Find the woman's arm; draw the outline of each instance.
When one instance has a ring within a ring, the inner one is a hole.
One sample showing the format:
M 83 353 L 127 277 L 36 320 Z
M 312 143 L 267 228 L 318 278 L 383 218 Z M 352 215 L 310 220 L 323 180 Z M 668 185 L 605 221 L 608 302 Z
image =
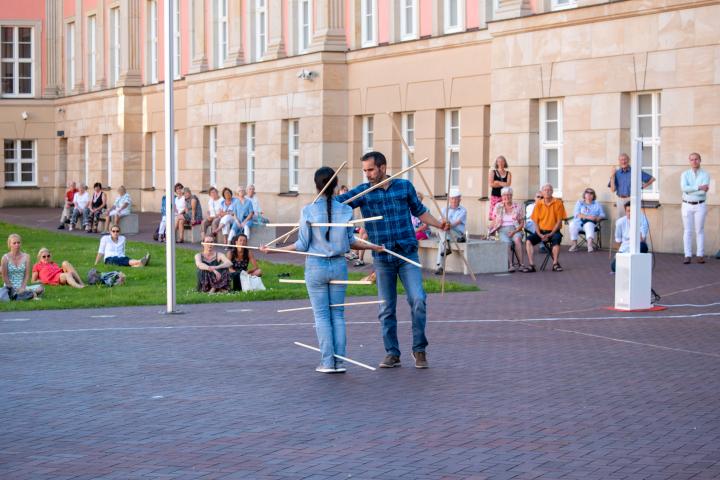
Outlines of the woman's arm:
M 488 181 L 490 188 L 496 188 L 499 186 L 497 181 L 494 180 L 494 170 L 490 170 L 488 174 Z
M 39 276 L 38 272 L 34 271 L 32 272 L 31 283 L 35 283 L 39 281 Z
M 225 254 L 220 253 L 219 255 L 218 253 L 218 258 L 221 262 L 222 263 L 214 268 L 218 269 L 226 269 L 232 266 L 232 262 L 229 260 Z
M 253 270 L 259 269 L 257 261 L 254 255 L 251 251 L 248 251 L 248 261 L 250 265 L 251 265 Z
M 200 270 L 209 271 L 211 271 L 211 267 L 207 265 L 201 261 L 201 253 L 199 253 L 195 255 L 195 263 L 196 267 Z
M 2 278 L 5 286 L 10 286 L 10 282 L 9 280 L 7 262 L 8 262 L 7 258 L 4 254 L 0 263 L 0 269 L 2 273 Z
M 511 186 L 512 182 L 512 175 L 510 171 L 507 171 L 507 175 L 506 179 L 505 186 Z

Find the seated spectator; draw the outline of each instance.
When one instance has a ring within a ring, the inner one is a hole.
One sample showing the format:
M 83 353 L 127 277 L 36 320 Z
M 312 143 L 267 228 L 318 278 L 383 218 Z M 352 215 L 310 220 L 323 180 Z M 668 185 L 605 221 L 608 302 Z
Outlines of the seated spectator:
M 185 224 L 192 226 L 199 225 L 202 223 L 202 208 L 198 197 L 192 193 L 190 187 L 184 187 L 183 192 L 186 204 Z
M 90 197 L 87 191 L 87 185 L 81 184 L 77 193 L 75 193 L 73 200 L 73 211 L 69 226 L 69 230 L 72 231 L 79 217 L 82 216 L 82 228 L 89 231 L 89 217 L 90 211 L 88 207 L 90 203 Z
M 250 236 L 250 224 L 254 215 L 252 201 L 246 197 L 246 191 L 244 187 L 240 186 L 237 191 L 235 199 L 236 200 L 234 212 L 233 222 L 228 240 L 228 243 L 232 243 L 233 240 L 238 234 L 243 233 L 248 239 Z
M 224 254 L 216 252 L 214 246 L 210 244 L 214 240 L 212 236 L 204 237 L 203 251 L 195 255 L 195 262 L 197 269 L 197 291 L 205 293 L 211 293 L 226 292 L 229 287 L 229 273 L 228 268 L 232 266 L 232 263 Z
M 574 216 L 569 226 L 571 242 L 569 251 L 573 252 L 577 250 L 577 245 L 580 229 L 584 230 L 586 237 L 588 254 L 594 251 L 594 242 L 596 234 L 595 229 L 600 220 L 606 217 L 602 207 L 596 200 L 596 196 L 595 191 L 591 188 L 586 188 L 583 194 L 583 199 L 577 201 L 574 211 Z
M 161 220 L 156 232 L 153 236 L 154 240 L 164 242 L 165 240 L 167 224 L 167 217 L 166 219 L 167 211 L 167 206 L 166 195 L 163 195 L 161 199 L 161 205 L 160 210 Z
M 117 225 L 113 225 L 109 236 L 106 235 L 101 238 L 100 245 L 96 256 L 95 265 L 104 257 L 104 263 L 107 265 L 128 266 L 135 267 L 142 267 L 146 266 L 150 258 L 150 253 L 147 253 L 142 259 L 138 260 L 130 259 L 125 252 L 126 238 L 120 234 L 120 227 Z
M 98 224 L 101 216 L 105 211 L 107 207 L 107 196 L 102 190 L 102 185 L 100 182 L 96 182 L 93 187 L 93 193 L 89 207 L 89 229 L 85 230 L 96 234 L 98 230 Z
M 67 285 L 76 288 L 84 288 L 85 286 L 76 270 L 69 262 L 65 261 L 61 262 L 61 267 L 51 261 L 51 253 L 48 249 L 43 247 L 39 251 L 37 256 L 38 262 L 33 266 L 31 282 L 34 283 L 38 281 L 45 285 Z
M 129 215 L 131 212 L 131 199 L 124 186 L 121 185 L 118 189 L 118 197 L 115 201 L 112 208 L 108 213 L 108 219 L 107 217 L 105 232 L 110 232 L 110 225 L 119 225 L 121 217 Z
M 552 270 L 556 272 L 564 271 L 559 263 L 560 246 L 562 239 L 562 235 L 560 232 L 563 220 L 567 217 L 563 202 L 559 199 L 553 198 L 553 188 L 551 184 L 547 184 L 542 187 L 543 199 L 537 201 L 531 217 L 536 226 L 536 232 L 529 235 L 526 240 L 526 248 L 529 264 L 521 270 L 524 272 L 536 272 L 533 258 L 534 246 L 541 242 L 550 244 L 553 262 Z
M 491 227 L 491 232 L 498 232 L 500 241 L 508 246 L 508 258 L 509 272 L 513 273 L 519 268 L 523 268 L 522 261 L 522 233 L 524 228 L 525 222 L 523 207 L 520 204 L 513 202 L 513 192 L 512 187 L 503 187 L 501 190 L 501 202 L 496 205 L 493 223 Z M 520 261 L 520 265 L 515 264 L 511 247 L 514 243 L 516 253 Z
M 175 219 L 176 243 L 184 243 L 184 227 L 186 220 L 185 216 L 188 210 L 187 201 L 184 194 L 184 186 L 180 183 L 175 183 L 174 190 L 175 195 L 174 197 Z
M 427 224 L 423 223 L 420 219 L 416 217 L 411 215 L 411 220 L 415 231 L 415 235 L 417 240 L 425 240 L 429 239 L 430 232 L 430 228 Z M 416 192 L 419 200 L 422 203 L 424 199 L 424 195 L 420 192 Z M 360 252 L 365 252 L 365 249 Z
M 43 293 L 43 286 L 40 284 L 29 284 L 31 272 L 29 255 L 21 250 L 22 240 L 19 234 L 10 234 L 7 239 L 8 253 L 4 254 L 0 262 L 0 268 L 4 285 L 6 287 L 12 288 L 11 299 L 16 299 L 26 297 L 29 299 L 37 297 Z M 30 292 L 32 294 L 22 295 L 26 292 Z M 20 293 L 20 297 L 16 296 Z
M 212 186 L 209 190 L 209 194 L 207 215 L 202 222 L 202 228 L 203 236 L 208 234 L 208 232 L 214 232 L 218 227 L 221 217 L 220 215 L 221 211 L 221 206 L 222 200 L 216 187 Z
M 254 224 L 264 224 L 269 223 L 268 217 L 265 217 L 259 203 L 259 199 L 256 193 L 255 185 L 251 184 L 247 186 L 247 197 L 251 200 L 254 212 L 254 216 L 251 223 Z
M 342 185 L 340 187 L 339 186 L 338 195 L 342 195 L 348 192 L 349 192 L 349 187 L 345 186 L 347 185 Z
M 617 253 L 626 253 L 630 251 L 630 228 L 631 202 L 627 201 L 624 206 L 625 211 L 625 215 L 616 221 L 615 234 L 615 243 L 619 245 Z M 646 216 L 640 212 L 640 253 L 647 253 L 649 250 L 646 241 L 649 230 L 649 224 Z M 616 272 L 616 261 L 615 257 L 611 263 L 611 271 Z
M 255 258 L 251 250 L 240 247 L 246 246 L 248 239 L 244 234 L 239 234 L 236 239 L 237 248 L 230 248 L 228 254 L 228 258 L 232 264 L 229 270 L 230 279 L 232 280 L 232 288 L 236 291 L 241 291 L 240 273 L 244 271 L 253 276 L 261 277 L 263 273 L 259 267 Z
M 443 208 L 441 214 L 443 218 L 447 219 L 450 225 L 450 231 L 441 231 L 439 236 L 438 249 L 435 274 L 439 275 L 443 273 L 443 269 L 441 265 L 443 256 L 448 255 L 452 253 L 450 246 L 451 241 L 462 243 L 466 241 L 466 230 L 467 212 L 464 206 L 460 205 L 461 199 L 461 192 L 457 189 L 451 189 L 449 193 L 449 211 Z
M 526 206 L 525 213 L 525 231 L 531 233 L 535 233 L 535 224 L 531 217 L 535 207 L 537 201 L 543 199 L 543 192 L 540 190 L 535 193 L 534 201 Z
M 222 200 L 220 204 L 220 221 L 218 227 L 213 231 L 213 235 L 218 236 L 218 243 L 227 243 L 228 237 L 234 221 L 235 209 L 237 201 L 234 197 L 232 191 L 226 187 L 222 191 Z
M 63 209 L 61 215 L 61 220 L 60 224 L 57 228 L 61 230 L 65 228 L 65 224 L 70 222 L 70 217 L 73 211 L 74 205 L 73 206 L 74 196 L 78 191 L 76 186 L 76 182 L 73 181 L 68 183 L 68 189 L 65 194 L 64 198 L 64 202 Z

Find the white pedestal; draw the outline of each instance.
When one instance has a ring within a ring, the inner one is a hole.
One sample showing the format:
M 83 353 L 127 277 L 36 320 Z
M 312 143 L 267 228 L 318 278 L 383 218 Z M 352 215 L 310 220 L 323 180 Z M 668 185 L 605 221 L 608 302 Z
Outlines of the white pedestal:
M 651 254 L 645 253 L 632 254 L 628 253 L 619 253 L 616 257 L 615 296 L 615 308 L 621 310 L 631 310 L 648 309 L 652 307 L 651 300 L 652 258 Z

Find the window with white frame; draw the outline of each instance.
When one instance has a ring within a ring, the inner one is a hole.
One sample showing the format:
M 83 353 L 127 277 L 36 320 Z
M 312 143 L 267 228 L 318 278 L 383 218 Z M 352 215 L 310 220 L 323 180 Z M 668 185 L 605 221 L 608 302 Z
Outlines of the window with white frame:
M 366 47 L 377 45 L 377 0 L 361 0 L 361 10 L 360 14 L 361 18 L 361 46 Z
M 289 183 L 288 190 L 296 193 L 299 189 L 299 172 L 300 150 L 300 127 L 298 118 L 293 120 L 289 120 L 288 129 L 288 181 Z
M 33 27 L 3 26 L 0 30 L 0 94 L 4 97 L 29 97 L 34 95 L 33 75 L 34 59 Z
M 68 23 L 66 27 L 66 59 L 67 63 L 66 68 L 66 75 L 67 81 L 66 90 L 71 91 L 75 84 L 75 23 Z
M 174 39 L 174 54 L 175 58 L 173 66 L 173 78 L 177 79 L 181 78 L 181 43 L 180 14 L 180 0 L 175 0 L 174 11 L 174 19 L 173 23 Z
M 444 21 L 444 33 L 452 33 L 464 30 L 465 4 L 465 0 L 444 0 L 444 13 L 443 17 Z
M 643 197 L 649 199 L 659 199 L 659 170 L 661 139 L 660 135 L 661 123 L 661 96 L 659 91 L 633 94 L 632 108 L 631 138 L 633 142 L 633 147 L 636 140 L 642 142 L 642 170 L 656 178 L 655 182 L 643 190 Z M 637 165 L 635 156 L 636 152 L 635 148 L 631 148 L 633 165 Z
M 298 40 L 297 38 L 298 46 L 298 53 L 304 53 L 309 47 L 311 42 L 312 28 L 312 0 L 299 0 L 298 9 Z
M 228 56 L 228 0 L 215 0 L 214 4 L 215 22 L 215 68 L 222 68 Z
M 109 12 L 110 25 L 109 26 L 110 56 L 110 86 L 115 87 L 118 83 L 120 71 L 120 15 L 119 8 L 112 8 Z
M 246 158 L 247 180 L 247 184 L 255 184 L 255 170 L 256 148 L 256 139 L 255 130 L 256 126 L 255 123 L 248 123 L 246 130 Z
M 112 184 L 112 167 L 113 161 L 112 135 L 105 135 L 106 150 L 107 172 L 107 187 L 110 187 Z
M 362 131 L 362 141 L 363 153 L 371 152 L 374 148 L 374 116 L 363 116 Z
M 88 137 L 83 137 L 83 159 L 84 177 L 83 183 L 88 186 L 90 177 L 89 170 L 90 157 L 89 148 L 89 141 Z
M 175 130 L 173 134 L 174 139 L 173 152 L 174 157 L 173 161 L 174 167 L 174 177 L 176 183 L 179 179 L 179 172 L 180 170 L 179 165 L 180 161 L 179 156 L 179 135 L 178 130 Z
M 414 113 L 402 113 L 402 132 L 403 138 L 413 155 L 415 151 L 415 136 Z M 411 160 L 410 154 L 403 148 L 402 161 L 402 170 L 410 166 Z M 403 174 L 403 178 L 413 182 L 413 171 L 411 170 Z
M 147 70 L 148 74 L 147 83 L 158 83 L 158 35 L 157 0 L 149 0 L 147 5 L 148 9 L 147 14 L 147 53 L 148 63 Z
M 150 151 L 150 187 L 154 188 L 156 186 L 157 158 L 157 136 L 155 132 L 151 132 L 149 136 L 150 143 L 149 147 Z
M 254 17 L 254 61 L 260 61 L 265 54 L 267 46 L 267 0 L 254 0 L 255 4 Z
M 410 40 L 418 38 L 418 9 L 417 0 L 400 0 L 400 40 Z
M 92 15 L 88 17 L 87 43 L 88 67 L 88 88 L 91 89 L 96 86 L 97 81 L 96 77 L 97 59 L 97 28 L 96 15 Z
M 211 186 L 215 186 L 217 182 L 217 152 L 218 148 L 217 143 L 218 138 L 217 133 L 217 126 L 211 126 L 210 125 L 208 135 L 209 137 L 208 156 L 209 182 Z
M 562 158 L 563 132 L 562 104 L 560 100 L 541 100 L 540 105 L 539 148 L 540 146 L 539 173 L 540 185 L 551 184 L 554 190 L 555 196 L 562 197 L 563 175 L 563 162 Z
M 24 140 L 4 139 L 5 186 L 28 186 L 37 184 L 36 175 L 36 144 L 34 140 Z
M 577 5 L 577 0 L 551 0 L 551 8 L 553 11 L 576 7 Z
M 445 178 L 446 189 L 449 175 L 450 189 L 460 187 L 460 110 L 446 110 L 445 147 L 446 154 Z

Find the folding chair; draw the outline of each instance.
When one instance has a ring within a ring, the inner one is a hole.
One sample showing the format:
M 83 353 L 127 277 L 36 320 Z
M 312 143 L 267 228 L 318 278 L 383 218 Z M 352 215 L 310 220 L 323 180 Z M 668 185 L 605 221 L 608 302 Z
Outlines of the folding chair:
M 595 235 L 596 240 L 596 244 L 598 249 L 602 249 L 602 234 L 601 236 L 602 228 L 602 223 L 607 219 L 600 219 L 595 225 L 595 229 L 594 229 L 596 236 Z M 578 248 L 585 246 L 587 244 L 586 233 L 582 228 L 578 233 L 579 237 L 577 245 Z
M 541 265 L 540 270 L 543 271 L 545 270 L 547 265 L 552 259 L 552 245 L 550 241 L 544 241 L 540 243 L 545 247 L 545 251 L 546 253 L 543 261 Z

